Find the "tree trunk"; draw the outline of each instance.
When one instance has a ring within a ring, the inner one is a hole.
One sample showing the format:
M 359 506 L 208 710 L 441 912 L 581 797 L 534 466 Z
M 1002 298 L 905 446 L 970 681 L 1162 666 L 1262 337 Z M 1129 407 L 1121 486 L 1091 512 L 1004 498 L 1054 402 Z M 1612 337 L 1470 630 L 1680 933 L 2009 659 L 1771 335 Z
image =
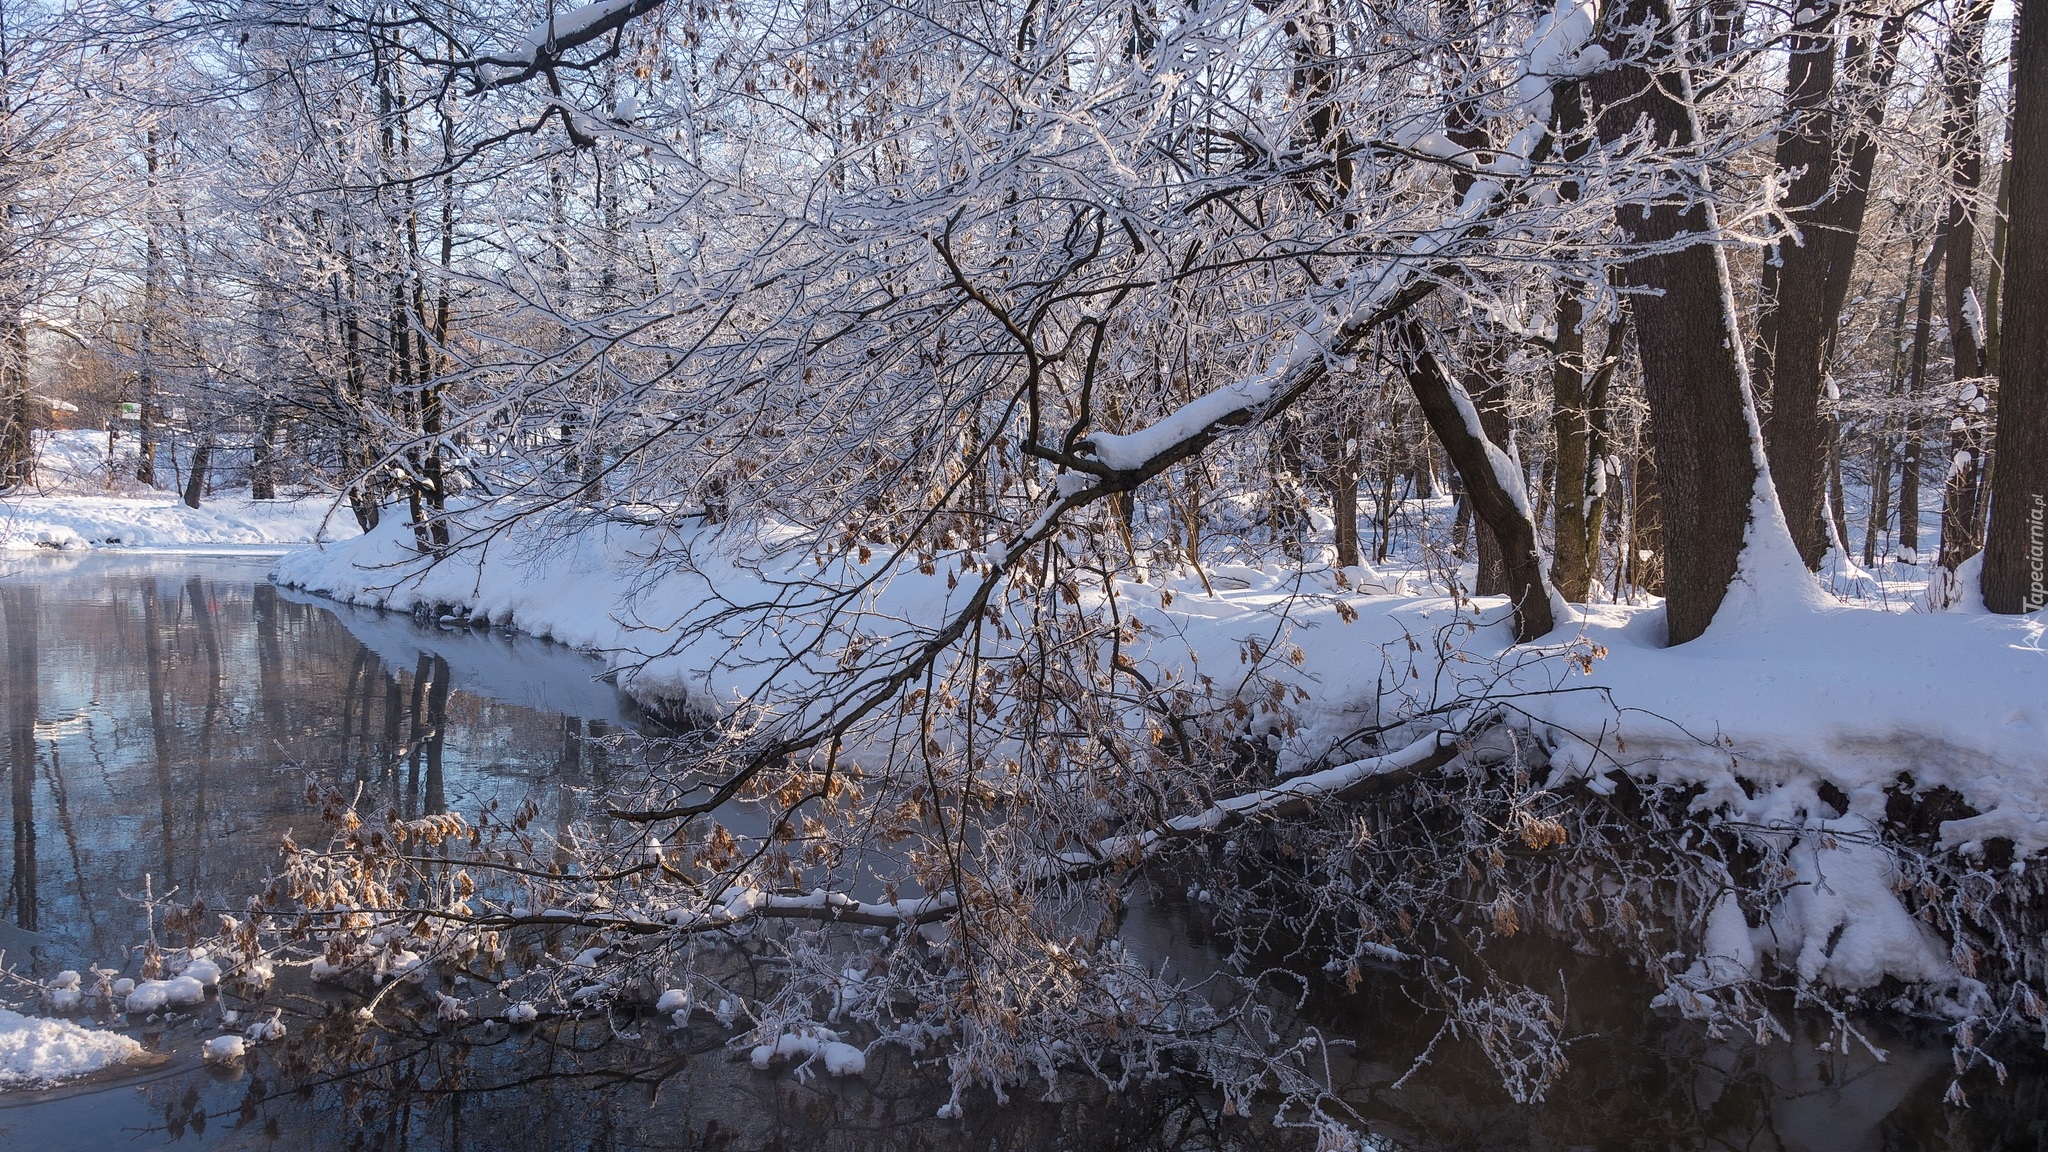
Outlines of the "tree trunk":
M 1907 13 L 1886 17 L 1873 38 L 1863 31 L 1850 36 L 1847 58 L 1857 66 L 1863 92 L 1871 93 L 1846 140 L 1847 166 L 1839 175 L 1837 189 L 1822 211 L 1819 232 L 1809 241 L 1823 255 L 1826 271 L 1823 281 L 1822 308 L 1827 319 L 1822 364 L 1832 363 L 1840 319 L 1848 294 L 1869 200 L 1872 175 L 1879 148 L 1878 137 L 1905 33 Z
M 1862 547 L 1863 565 L 1870 568 L 1876 564 L 1876 547 L 1879 535 L 1888 524 L 1891 498 L 1890 475 L 1892 464 L 1890 444 L 1891 427 L 1888 421 L 1881 430 L 1873 455 L 1871 469 L 1871 494 Z
M 1555 484 L 1553 506 L 1554 557 L 1551 577 L 1567 602 L 1585 603 L 1591 579 L 1588 557 L 1588 429 L 1584 358 L 1583 305 L 1573 290 L 1562 290 L 1556 312 L 1556 338 L 1553 347 L 1551 420 L 1554 440 Z
M 212 435 L 204 436 L 195 451 L 183 491 L 183 502 L 190 508 L 197 509 L 201 506 L 215 445 Z
M 26 327 L 17 313 L 0 322 L 0 491 L 20 490 L 33 482 L 35 459 L 33 438 L 34 414 L 28 373 Z
M 1943 144 L 1950 187 L 1946 224 L 1948 233 L 1944 295 L 1953 354 L 1955 398 L 1943 503 L 1939 564 L 1950 572 L 1982 547 L 1977 532 L 1983 450 L 1982 429 L 1987 369 L 1982 310 L 1974 291 L 1975 238 L 1973 204 L 1982 181 L 1982 154 L 1977 113 L 1984 64 L 1982 42 L 1991 7 L 1990 0 L 1969 0 L 1958 16 L 1942 61 L 1944 107 Z
M 1555 547 L 1550 578 L 1566 601 L 1585 604 L 1598 577 L 1601 526 L 1608 473 L 1608 391 L 1622 348 L 1626 320 L 1618 316 L 1609 329 L 1604 357 L 1588 378 L 1585 352 L 1583 303 L 1575 298 L 1558 303 L 1558 341 L 1553 351 L 1552 408 L 1555 473 L 1553 527 Z
M 1628 525 L 1625 562 L 1617 566 L 1629 586 L 1651 595 L 1663 595 L 1665 586 L 1662 558 L 1664 550 L 1663 515 L 1654 450 L 1643 452 L 1636 458 L 1629 486 L 1629 498 L 1627 502 Z
M 155 196 L 160 162 L 157 132 L 152 128 L 145 136 L 145 165 L 148 202 L 145 207 L 145 260 L 141 322 L 138 341 L 138 368 L 137 385 L 139 412 L 137 481 L 154 487 L 157 419 L 155 358 L 160 312 L 162 248 Z
M 1827 421 L 1828 431 L 1828 506 L 1833 530 L 1830 543 L 1846 557 L 1848 553 L 1849 530 L 1844 509 L 1845 497 L 1841 463 L 1841 439 L 1839 422 L 1831 418 Z
M 1302 478 L 1306 470 L 1306 457 L 1298 419 L 1284 418 L 1276 423 L 1269 459 L 1268 527 L 1271 538 L 1291 560 L 1299 564 L 1304 560 L 1310 520 Z
M 1832 100 L 1835 77 L 1835 27 L 1839 11 L 1836 0 L 1817 0 L 1797 13 L 1788 41 L 1787 99 L 1790 120 L 1777 141 L 1776 164 L 1779 173 L 1791 173 L 1786 216 L 1801 235 L 1774 243 L 1764 262 L 1755 371 L 1756 387 L 1771 403 L 1764 427 L 1770 469 L 1786 521 L 1807 567 L 1816 568 L 1826 547 L 1821 517 L 1826 462 L 1824 423 L 1820 410 L 1825 373 L 1824 350 L 1833 321 L 1822 306 L 1829 259 L 1820 242 L 1826 208 L 1835 180 L 1836 131 Z
M 258 436 L 253 449 L 250 477 L 252 500 L 275 500 L 276 444 L 279 420 L 275 407 L 266 407 Z
M 1632 305 L 1665 523 L 1685 526 L 1664 538 L 1667 643 L 1678 644 L 1696 638 L 1708 628 L 1738 570 L 1759 477 L 1756 433 L 1730 287 L 1708 189 L 1689 196 L 1664 195 L 1655 205 L 1619 209 L 1616 223 L 1631 243 L 1649 249 L 1617 270 L 1622 287 L 1638 291 Z M 1658 144 L 1687 149 L 1700 141 L 1692 109 L 1690 78 L 1675 47 L 1678 24 L 1667 0 L 1626 0 L 1609 8 L 1601 43 L 1615 64 L 1589 80 L 1600 138 L 1617 145 L 1646 120 Z M 1635 33 L 1648 28 L 1647 54 Z
M 31 933 L 39 929 L 36 875 L 36 825 L 32 808 L 38 767 L 36 752 L 41 667 L 37 645 L 40 622 L 38 589 L 33 582 L 20 581 L 0 589 L 0 618 L 6 626 L 5 711 L 12 817 L 14 879 L 10 887 L 14 902 L 10 914 L 16 926 Z
M 1341 569 L 1362 566 L 1363 561 L 1359 528 L 1359 486 L 1364 472 L 1357 439 L 1351 438 L 1337 445 L 1335 466 L 1331 469 L 1329 483 L 1333 513 L 1333 541 L 1337 566 Z
M 2009 231 L 2006 242 L 2000 347 L 2002 376 L 1994 446 L 1997 463 L 1991 482 L 1991 508 L 1981 586 L 1987 608 L 1998 613 L 2033 612 L 2048 604 L 2048 13 L 2038 7 L 2030 14 L 2022 4 L 2013 54 L 2014 109 Z
M 1900 292 L 1894 313 L 1890 342 L 1891 362 L 1885 393 L 1886 409 L 1881 421 L 1873 458 L 1871 483 L 1872 493 L 1863 546 L 1863 563 L 1867 568 L 1877 562 L 1876 547 L 1879 535 L 1888 527 L 1892 495 L 1890 482 L 1895 440 L 1900 430 L 1894 421 L 1893 409 L 1904 378 L 1905 364 L 1904 354 L 1907 310 L 1913 294 L 1909 288 Z M 1912 269 L 1919 265 L 1918 238 L 1909 236 L 1907 268 L 1910 282 Z
M 1476 363 L 1468 376 L 1467 393 L 1476 408 L 1481 429 L 1486 438 L 1507 454 L 1512 441 L 1512 428 L 1506 409 L 1506 388 L 1499 371 L 1502 351 L 1498 344 L 1488 343 L 1475 357 Z M 1475 506 L 1475 533 L 1477 569 L 1474 591 L 1476 595 L 1509 595 L 1511 586 L 1507 553 L 1492 518 Z M 1466 493 L 1473 492 L 1468 475 Z M 1456 456 L 1451 456 L 1454 466 L 1458 466 Z
M 1925 379 L 1932 334 L 1932 319 L 1936 270 L 1940 267 L 1947 244 L 1946 221 L 1938 228 L 1932 245 L 1918 277 L 1915 327 L 1906 386 L 1907 426 L 1902 453 L 1899 504 L 1899 549 L 1918 564 L 1921 464 L 1925 439 L 1924 421 L 1917 408 L 1925 392 Z
M 1403 324 L 1402 333 L 1409 382 L 1426 419 L 1460 477 L 1477 522 L 1498 540 L 1517 643 L 1528 643 L 1551 632 L 1556 622 L 1535 523 L 1520 472 L 1502 445 L 1491 441 L 1491 434 L 1475 436 L 1475 426 L 1484 428 L 1473 402 L 1445 372 L 1430 351 L 1419 323 L 1411 318 Z
M 1451 552 L 1460 563 L 1471 555 L 1471 539 L 1472 517 L 1471 506 L 1455 467 L 1449 473 L 1450 491 L 1454 502 L 1453 521 L 1451 531 Z

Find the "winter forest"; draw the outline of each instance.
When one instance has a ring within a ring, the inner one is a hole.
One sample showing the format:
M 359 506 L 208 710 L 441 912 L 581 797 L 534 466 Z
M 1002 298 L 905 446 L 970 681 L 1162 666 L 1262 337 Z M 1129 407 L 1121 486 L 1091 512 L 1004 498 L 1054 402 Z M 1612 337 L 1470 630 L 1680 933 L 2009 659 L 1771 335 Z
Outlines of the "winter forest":
M 2048 714 L 2048 25 L 2011 0 L 1183 0 L 0 0 L 0 690 L 15 822 L 0 1007 L 0 1097 L 110 1065 L 188 1057 L 212 1079 L 150 1114 L 149 1131 L 221 1142 L 234 1115 L 357 1116 L 356 1148 L 504 1147 L 449 1100 L 496 1076 L 544 1112 L 624 1085 L 635 1104 L 720 1076 L 848 1109 L 897 1083 L 914 1128 L 780 1138 L 775 1147 L 2037 1147 L 2048 1081 Z M 1882 1132 L 1777 1117 L 1741 1144 L 1692 1070 L 1765 1077 L 1779 1051 L 1831 1084 L 1919 1067 Z M 1595 1087 L 1596 1034 L 1651 1032 L 1674 1084 Z M 640 1144 L 606 1129 L 543 1147 L 726 1147 L 702 1131 Z M 1637 1146 L 1556 1109 L 1604 1091 Z

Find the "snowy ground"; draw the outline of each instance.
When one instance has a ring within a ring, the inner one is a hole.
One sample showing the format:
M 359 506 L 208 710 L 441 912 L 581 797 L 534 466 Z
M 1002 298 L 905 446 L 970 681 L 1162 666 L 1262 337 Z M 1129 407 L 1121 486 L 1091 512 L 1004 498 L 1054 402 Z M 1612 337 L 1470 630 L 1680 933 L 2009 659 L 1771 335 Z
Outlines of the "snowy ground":
M 204 500 L 201 509 L 189 509 L 172 493 L 127 497 L 81 496 L 33 496 L 0 498 L 0 549 L 113 547 L 184 550 L 225 546 L 276 546 L 306 544 L 324 535 L 328 539 L 355 535 L 356 525 L 346 508 L 333 516 L 330 498 L 314 497 L 295 500 L 253 501 L 244 490 L 217 494 Z
M 66 549 L 109 547 L 186 550 L 231 547 L 278 547 L 353 537 L 358 529 L 346 506 L 337 510 L 330 495 L 308 495 L 270 501 L 252 501 L 246 488 L 218 492 L 205 498 L 200 509 L 187 508 L 175 492 L 144 488 L 127 481 L 107 491 L 104 433 L 63 432 L 41 438 L 35 493 L 0 497 L 0 550 L 44 547 Z
M 0 1090 L 37 1086 L 94 1072 L 132 1059 L 144 1052 L 139 1042 L 118 1033 L 85 1027 L 63 1020 L 27 1016 L 0 1008 Z
M 1283 773 L 1344 759 L 1343 737 L 1375 717 L 1418 716 L 1483 699 L 1501 702 L 1551 750 L 1549 787 L 1612 788 L 1617 772 L 1702 786 L 1697 807 L 1811 836 L 1806 868 L 1823 877 L 1768 926 L 1724 925 L 1717 936 L 1745 969 L 1768 950 L 1805 976 L 1856 989 L 1888 976 L 1935 982 L 1956 978 L 1944 952 L 1892 893 L 1890 866 L 1868 833 L 1884 818 L 1887 793 L 1908 773 L 1914 790 L 1947 785 L 1982 814 L 1942 824 L 1941 842 L 1970 856 L 1995 837 L 2011 841 L 2017 859 L 2048 848 L 2048 619 L 1992 616 L 1968 605 L 1935 614 L 1913 605 L 1910 572 L 1867 578 L 1872 599 L 1853 605 L 1820 596 L 1767 611 L 1730 611 L 1699 641 L 1663 648 L 1661 607 L 1603 605 L 1586 610 L 1538 647 L 1513 648 L 1498 600 L 1463 604 L 1372 573 L 1354 573 L 1344 589 L 1330 571 L 1210 564 L 1211 595 L 1191 572 L 1120 586 L 1120 610 L 1142 626 L 1123 652 L 1152 679 L 1251 695 L 1281 682 L 1304 693 L 1280 748 Z M 636 693 L 720 706 L 753 700 L 774 662 L 794 659 L 777 676 L 785 706 L 802 707 L 804 679 L 824 676 L 853 633 L 886 646 L 933 624 L 976 580 L 970 558 L 942 556 L 928 574 L 912 560 L 874 583 L 857 620 L 839 622 L 814 650 L 818 614 L 801 606 L 803 579 L 880 575 L 881 553 L 868 562 L 733 557 L 709 540 L 617 521 L 565 534 L 518 526 L 433 568 L 422 565 L 402 524 L 279 561 L 276 579 L 352 603 L 464 613 L 597 652 L 620 670 L 621 685 Z M 726 624 L 687 633 L 723 609 L 778 603 L 751 632 Z M 659 551 L 675 563 L 650 578 L 643 560 Z

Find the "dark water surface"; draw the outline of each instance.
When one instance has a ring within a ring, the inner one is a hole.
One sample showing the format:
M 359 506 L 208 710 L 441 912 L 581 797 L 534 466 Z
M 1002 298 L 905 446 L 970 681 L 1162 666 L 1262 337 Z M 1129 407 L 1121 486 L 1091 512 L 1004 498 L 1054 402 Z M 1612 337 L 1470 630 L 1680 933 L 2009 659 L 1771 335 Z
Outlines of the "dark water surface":
M 626 772 L 585 738 L 632 730 L 632 708 L 598 678 L 597 662 L 561 647 L 500 633 L 441 628 L 301 597 L 267 584 L 269 558 L 0 553 L 0 707 L 10 823 L 0 937 L 8 965 L 37 978 L 94 963 L 134 975 L 146 925 L 134 897 L 173 891 L 231 909 L 259 886 L 283 830 L 314 824 L 303 797 L 308 776 L 362 791 L 411 815 L 534 799 L 551 827 L 577 819 L 611 773 Z M 429 1020 L 368 1034 L 323 1014 L 316 992 L 285 994 L 293 1036 L 230 1073 L 201 1066 L 196 1044 L 217 1031 L 211 1002 L 194 1020 L 138 1035 L 163 1057 L 155 1066 L 42 1092 L 0 1093 L 0 1152 L 143 1148 L 418 1149 L 1132 1149 L 1293 1147 L 1262 1122 L 1218 1116 L 1215 1102 L 1173 1083 L 1114 1102 L 1078 1086 L 1067 1101 L 971 1102 L 965 1122 L 933 1120 L 946 1088 L 900 1054 L 877 1053 L 864 1080 L 806 1084 L 753 1070 L 732 1056 L 718 1030 L 598 1020 L 533 1034 L 476 1027 L 441 1036 Z M 1574 967 L 1572 1070 L 1542 1106 L 1512 1104 L 1473 1045 L 1446 1042 L 1423 1071 L 1394 1088 L 1436 1028 L 1390 974 L 1347 996 L 1328 989 L 1309 1000 L 1302 1022 L 1349 1042 L 1330 1069 L 1343 1097 L 1368 1118 L 1380 1149 L 1903 1149 L 2048 1148 L 2048 1088 L 2039 1065 L 2018 1061 L 2005 1087 L 1977 1072 L 1967 1110 L 1941 1104 L 1952 1074 L 1943 1035 L 1872 1026 L 1889 1059 L 1822 1051 L 1818 1034 L 1764 1048 L 1710 1042 L 1693 1027 L 1651 1017 L 1639 978 L 1564 954 Z M 1218 961 L 1197 917 L 1162 901 L 1138 901 L 1128 928 L 1130 944 L 1188 973 Z

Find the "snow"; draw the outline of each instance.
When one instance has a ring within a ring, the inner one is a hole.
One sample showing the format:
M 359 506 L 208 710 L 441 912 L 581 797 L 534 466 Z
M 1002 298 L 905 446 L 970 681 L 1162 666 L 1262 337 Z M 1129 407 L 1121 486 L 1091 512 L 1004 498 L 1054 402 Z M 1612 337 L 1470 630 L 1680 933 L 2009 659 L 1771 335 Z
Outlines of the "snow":
M 126 496 L 67 495 L 47 496 L 11 496 L 0 498 L 0 550 L 39 548 L 77 549 L 109 547 L 185 551 L 226 546 L 270 549 L 356 535 L 356 523 L 344 507 L 337 514 L 329 497 L 255 502 L 244 493 L 220 493 L 203 500 L 201 509 L 191 509 L 172 493 Z
M 1940 982 L 1956 977 L 1932 930 L 1913 916 L 1899 900 L 1893 859 L 1876 841 L 1874 823 L 1859 815 L 1839 820 L 1813 820 L 1789 852 L 1792 886 L 1769 926 L 1770 943 L 1802 981 L 1823 983 L 1849 990 L 1869 989 L 1889 975 L 1908 982 Z
M 329 495 L 302 495 L 265 502 L 251 499 L 246 488 L 219 491 L 203 498 L 201 509 L 188 508 L 176 492 L 147 488 L 132 481 L 135 446 L 132 434 L 115 442 L 115 468 L 109 471 L 106 434 L 86 429 L 36 433 L 36 493 L 0 496 L 0 550 L 36 548 L 80 549 L 116 546 L 130 549 L 179 550 L 226 548 L 268 549 L 353 537 L 358 531 L 351 512 Z
M 52 979 L 45 993 L 45 998 L 52 1011 L 66 1014 L 78 1011 L 83 1007 L 83 993 L 80 974 L 74 970 L 62 970 Z
M 1732 889 L 1728 889 L 1714 903 L 1707 917 L 1700 956 L 1685 972 L 1677 976 L 1652 1002 L 1652 1007 L 1673 1007 L 1691 1019 L 1712 1019 L 1718 992 L 1739 987 L 1759 971 L 1759 959 L 1754 934 Z
M 287 1033 L 287 1028 L 281 1021 L 281 1009 L 273 1009 L 271 1017 L 266 1020 L 260 1020 L 248 1026 L 244 1034 L 248 1042 L 261 1044 L 283 1039 Z
M 203 954 L 194 957 L 182 968 L 180 975 L 194 979 L 208 989 L 218 986 L 222 975 L 220 967 L 212 960 Z
M 208 1062 L 226 1064 L 241 1060 L 245 1054 L 246 1046 L 243 1036 L 225 1035 L 209 1039 L 204 1045 L 202 1050 L 204 1059 Z
M 206 987 L 201 981 L 190 976 L 180 976 L 165 980 L 146 980 L 139 982 L 125 997 L 125 1010 L 132 1014 L 146 1014 L 160 1011 L 167 1007 L 184 1007 L 202 1003 L 206 996 Z
M 634 0 L 597 0 L 539 22 L 525 33 L 511 58 L 530 63 L 534 60 L 537 52 L 558 40 L 572 37 L 602 20 L 631 6 Z
M 1107 468 L 1131 471 L 1213 424 L 1238 413 L 1253 411 L 1271 400 L 1280 384 L 1299 368 L 1322 356 L 1327 324 L 1312 322 L 1304 331 L 1296 335 L 1281 354 L 1273 358 L 1262 371 L 1195 398 L 1148 427 L 1128 434 L 1094 433 L 1083 441 L 1088 451 Z
M 536 1006 L 528 1002 L 518 1002 L 509 1006 L 505 1013 L 505 1019 L 507 1023 L 518 1025 L 530 1024 L 538 1019 L 539 1013 Z
M 798 1030 L 784 1033 L 771 1043 L 756 1046 L 750 1053 L 750 1061 L 755 1068 L 765 1070 L 778 1061 L 801 1057 L 807 1062 L 814 1059 L 820 1062 L 829 1074 L 835 1076 L 858 1076 L 866 1071 L 866 1057 L 861 1049 L 842 1042 L 835 1031 L 814 1026 L 806 1026 Z
M 95 1072 L 141 1055 L 143 1047 L 133 1039 L 117 1033 L 83 1027 L 67 1021 L 30 1017 L 0 1008 L 0 1090 L 38 1085 Z
M 607 669 L 580 655 L 517 633 L 467 626 L 421 626 L 410 617 L 339 604 L 286 588 L 282 598 L 299 603 L 315 603 L 339 617 L 355 638 L 395 667 L 411 667 L 420 653 L 443 657 L 450 668 L 450 687 L 533 709 L 613 722 L 624 722 L 618 691 L 596 678 Z

